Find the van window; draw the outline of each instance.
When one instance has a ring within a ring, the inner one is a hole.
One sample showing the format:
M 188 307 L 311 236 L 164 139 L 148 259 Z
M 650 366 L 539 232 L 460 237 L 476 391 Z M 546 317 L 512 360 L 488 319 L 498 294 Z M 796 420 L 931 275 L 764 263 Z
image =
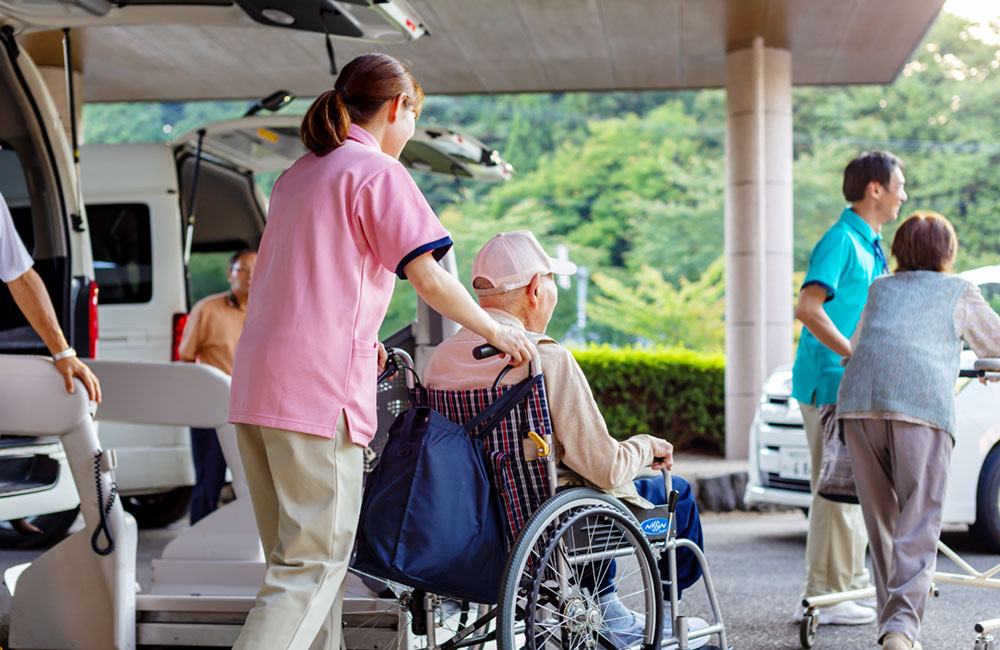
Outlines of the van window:
M 151 235 L 150 212 L 148 205 L 138 203 L 122 204 L 90 204 L 86 206 L 96 279 L 99 289 L 99 303 L 104 304 L 148 303 L 152 298 Z

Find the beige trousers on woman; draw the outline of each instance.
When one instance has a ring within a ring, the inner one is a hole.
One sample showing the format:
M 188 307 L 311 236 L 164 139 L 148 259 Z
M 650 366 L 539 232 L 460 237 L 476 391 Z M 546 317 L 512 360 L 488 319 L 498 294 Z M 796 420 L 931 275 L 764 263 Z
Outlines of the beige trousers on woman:
M 346 422 L 342 414 L 338 423 L 335 438 L 329 438 L 254 425 L 237 424 L 238 443 L 267 565 L 264 581 L 233 650 L 340 650 L 343 587 L 357 527 L 362 495 L 363 449 L 349 440 Z
M 889 632 L 901 633 L 912 641 L 917 640 L 936 566 L 937 551 L 936 546 L 941 530 L 943 501 L 945 496 L 952 446 L 952 437 L 946 431 L 895 420 L 843 419 L 844 432 L 870 542 L 872 572 L 877 591 L 879 641 Z

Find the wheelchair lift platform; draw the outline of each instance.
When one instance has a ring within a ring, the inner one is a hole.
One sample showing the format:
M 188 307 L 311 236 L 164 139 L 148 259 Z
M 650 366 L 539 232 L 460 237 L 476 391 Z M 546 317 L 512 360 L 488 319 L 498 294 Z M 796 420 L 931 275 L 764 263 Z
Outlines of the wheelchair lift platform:
M 17 649 L 132 650 L 138 644 L 231 646 L 254 599 L 264 571 L 264 561 L 232 425 L 227 424 L 229 377 L 208 365 L 113 362 L 88 359 L 88 364 L 101 380 L 104 397 L 95 417 L 99 420 L 216 428 L 232 473 L 236 498 L 172 540 L 152 565 L 152 586 L 148 593 L 136 593 L 136 524 L 117 498 L 109 505 L 115 460 L 112 453 L 101 451 L 92 408 L 80 383 L 75 394 L 66 394 L 63 381 L 47 358 L 2 356 L 0 373 L 19 377 L 16 390 L 0 396 L 6 431 L 23 435 L 61 435 L 80 500 L 85 528 L 57 544 L 29 565 L 10 568 L 4 577 L 12 594 L 10 618 L 10 646 Z M 92 537 L 102 553 L 92 548 Z

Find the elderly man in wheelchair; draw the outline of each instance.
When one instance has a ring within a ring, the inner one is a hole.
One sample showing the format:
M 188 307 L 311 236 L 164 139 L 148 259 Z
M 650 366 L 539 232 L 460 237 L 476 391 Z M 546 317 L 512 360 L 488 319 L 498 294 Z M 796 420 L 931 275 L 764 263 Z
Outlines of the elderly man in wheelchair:
M 553 274 L 573 274 L 575 266 L 549 257 L 529 230 L 499 234 L 485 245 L 475 259 L 472 272 L 473 284 L 481 305 L 499 323 L 524 329 L 537 348 L 537 360 L 544 378 L 548 415 L 554 437 L 555 459 L 575 474 L 576 484 L 595 487 L 640 509 L 666 503 L 668 498 L 664 480 L 658 476 L 633 479 L 645 467 L 670 469 L 673 464 L 671 444 L 661 438 L 639 434 L 621 443 L 610 436 L 585 376 L 569 351 L 544 334 L 558 299 Z M 581 590 L 580 611 L 599 611 L 604 643 L 620 648 L 638 645 L 651 612 L 643 608 L 635 586 L 624 586 L 630 570 L 619 570 L 614 559 L 592 563 L 579 573 Z M 423 370 L 424 383 L 429 393 L 447 394 L 490 386 L 506 363 L 502 358 L 475 360 L 471 351 L 485 342 L 465 328 L 438 346 Z M 666 589 L 674 589 L 674 602 L 681 591 L 695 583 L 703 575 L 695 550 L 678 546 L 673 566 L 674 585 L 667 585 L 666 577 L 671 575 L 670 554 L 662 553 L 657 562 Z M 697 508 L 689 483 L 676 477 L 671 480 L 678 495 L 674 518 L 677 536 L 702 546 L 702 532 Z M 702 618 L 685 618 L 687 629 L 675 636 L 669 601 L 663 616 L 663 640 L 681 637 L 680 648 L 697 648 L 709 643 L 710 636 L 688 636 L 709 626 Z M 537 459 L 542 447 L 523 440 L 523 462 Z M 497 380 L 500 387 L 523 380 L 525 369 L 518 369 Z M 639 614 L 625 605 L 629 600 L 638 603 Z M 442 410 L 443 404 L 431 405 Z

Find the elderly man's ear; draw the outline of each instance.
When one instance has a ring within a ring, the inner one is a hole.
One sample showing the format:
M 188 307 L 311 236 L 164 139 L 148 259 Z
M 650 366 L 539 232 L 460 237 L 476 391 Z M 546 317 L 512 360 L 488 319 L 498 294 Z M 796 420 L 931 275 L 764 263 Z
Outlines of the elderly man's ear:
M 540 286 L 542 278 L 541 274 L 535 273 L 527 288 L 529 300 L 532 307 L 538 307 L 539 303 L 539 298 L 541 290 Z

